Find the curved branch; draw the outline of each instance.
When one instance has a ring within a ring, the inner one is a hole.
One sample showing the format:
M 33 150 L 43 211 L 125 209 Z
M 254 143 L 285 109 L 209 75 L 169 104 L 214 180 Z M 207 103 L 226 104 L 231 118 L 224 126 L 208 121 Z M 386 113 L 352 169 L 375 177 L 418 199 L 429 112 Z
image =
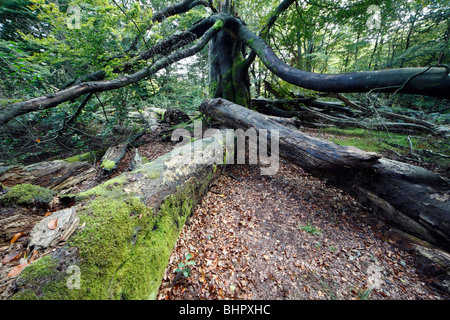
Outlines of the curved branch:
M 62 103 L 79 97 L 84 94 L 108 91 L 121 88 L 137 82 L 150 76 L 162 69 L 176 62 L 193 55 L 202 50 L 215 34 L 219 31 L 218 28 L 209 28 L 194 46 L 173 53 L 166 57 L 160 59 L 150 67 L 141 70 L 130 75 L 126 75 L 116 79 L 104 81 L 84 82 L 53 94 L 48 95 L 12 104 L 0 110 L 0 125 L 5 124 L 16 117 L 30 112 L 52 108 Z
M 271 28 L 281 14 L 282 13 L 289 8 L 289 6 L 296 0 L 285 0 L 277 7 L 267 23 L 261 30 L 259 34 L 260 37 L 264 39 L 266 38 Z M 256 53 L 253 49 L 252 51 L 249 55 L 246 60 L 246 66 L 249 67 L 253 62 L 256 57 Z
M 195 0 L 185 0 L 181 2 L 165 8 L 161 11 L 155 12 L 149 24 L 145 29 L 145 32 L 149 31 L 156 22 L 160 23 L 169 17 L 178 14 L 184 13 L 189 11 L 195 7 L 201 5 L 209 7 L 209 5 L 203 1 Z M 84 75 L 67 83 L 62 89 L 65 89 L 75 84 L 87 81 L 98 81 L 103 80 L 106 74 L 102 70 L 86 75 Z M 144 34 L 143 34 L 134 21 L 130 17 L 130 19 L 134 24 L 138 31 L 138 33 L 133 40 L 128 48 L 123 52 L 126 54 L 133 50 L 137 50 L 139 39 L 143 40 L 147 48 L 147 50 L 139 54 L 138 57 L 154 50 L 155 47 L 149 48 L 145 42 Z M 107 60 L 110 60 L 118 57 L 122 57 L 125 55 L 116 55 Z M 118 7 L 123 13 L 128 16 L 124 10 L 119 6 Z M 135 55 L 134 60 L 139 60 Z
M 303 71 L 292 67 L 286 64 L 278 58 L 270 47 L 266 44 L 262 38 L 256 35 L 244 25 L 240 23 L 238 35 L 258 56 L 267 68 L 272 72 L 284 80 L 297 86 L 317 91 L 338 93 L 353 92 L 366 92 L 370 91 L 387 92 L 393 92 L 424 95 L 445 98 L 450 98 L 450 77 L 445 68 L 436 67 L 426 68 L 408 68 L 374 71 L 367 71 L 338 74 L 321 74 Z

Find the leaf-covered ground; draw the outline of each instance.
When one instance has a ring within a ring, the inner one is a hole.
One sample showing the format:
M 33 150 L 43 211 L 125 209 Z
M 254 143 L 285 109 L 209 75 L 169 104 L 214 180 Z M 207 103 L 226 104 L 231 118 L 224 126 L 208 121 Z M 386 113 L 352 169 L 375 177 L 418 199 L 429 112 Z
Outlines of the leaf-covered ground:
M 431 287 L 432 279 L 424 275 L 416 268 L 413 254 L 401 249 L 389 236 L 389 227 L 366 210 L 348 195 L 307 174 L 302 169 L 282 160 L 279 172 L 274 176 L 261 176 L 259 166 L 233 166 L 212 187 L 184 228 L 174 249 L 157 299 L 449 299 Z M 188 279 L 175 272 L 179 262 L 183 262 L 186 254 L 191 254 L 196 265 L 192 267 L 192 274 Z

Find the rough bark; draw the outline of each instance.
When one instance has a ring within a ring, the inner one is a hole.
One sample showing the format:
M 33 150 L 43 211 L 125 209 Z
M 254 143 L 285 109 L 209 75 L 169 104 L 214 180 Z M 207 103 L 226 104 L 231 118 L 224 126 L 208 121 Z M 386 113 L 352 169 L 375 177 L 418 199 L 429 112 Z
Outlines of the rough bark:
M 0 183 L 7 187 L 11 187 L 18 184 L 30 183 L 31 184 L 47 188 L 51 190 L 58 191 L 69 189 L 75 185 L 87 179 L 96 173 L 95 169 L 89 162 L 85 161 L 67 162 L 63 160 L 43 162 L 25 166 L 16 165 L 12 166 L 0 167 Z
M 29 235 L 28 234 L 36 223 L 42 219 L 42 216 L 35 214 L 30 210 L 26 208 L 14 208 L 12 207 L 8 208 L 0 207 L 0 246 L 5 246 L 9 245 L 11 240 L 15 234 L 22 232 L 25 235 Z
M 220 97 L 244 106 L 249 106 L 251 97 L 250 94 L 250 83 L 248 69 L 249 67 L 244 58 L 245 48 L 243 44 L 235 35 L 233 31 L 227 27 L 227 21 L 231 19 L 229 15 L 234 11 L 233 4 L 226 2 L 221 9 L 226 18 L 222 20 L 217 21 L 225 26 L 211 40 L 209 50 L 209 79 L 210 95 L 217 98 Z
M 197 203 L 206 192 L 210 183 L 222 172 L 223 155 L 216 152 L 219 140 L 211 138 L 196 141 L 139 167 L 135 171 L 125 173 L 75 197 L 77 204 L 67 210 L 54 213 L 33 228 L 28 250 L 37 250 L 39 259 L 27 266 L 15 280 L 14 299 L 155 299 L 173 247 L 184 223 L 192 213 Z M 76 289 L 69 287 L 71 275 L 68 270 L 74 267 L 80 271 L 80 287 Z M 47 222 L 53 217 L 61 217 L 61 224 L 49 231 Z M 187 150 L 192 150 L 192 157 L 187 156 Z
M 222 99 L 211 99 L 205 101 L 200 107 L 201 112 L 233 128 L 279 130 L 279 146 L 280 154 L 313 174 L 330 181 L 372 208 L 374 212 L 408 232 L 421 237 L 441 248 L 450 249 L 450 200 L 448 194 L 450 189 L 448 180 L 422 168 L 384 158 L 372 153 L 368 153 L 353 147 L 346 147 L 330 142 L 311 137 L 301 132 L 284 127 L 272 119 L 251 110 L 246 109 Z

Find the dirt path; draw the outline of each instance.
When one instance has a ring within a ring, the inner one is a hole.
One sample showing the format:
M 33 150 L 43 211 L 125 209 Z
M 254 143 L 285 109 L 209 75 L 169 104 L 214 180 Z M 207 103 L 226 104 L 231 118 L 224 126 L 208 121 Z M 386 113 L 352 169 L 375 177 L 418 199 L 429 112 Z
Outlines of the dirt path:
M 449 299 L 444 295 L 430 287 L 431 279 L 421 275 L 415 266 L 413 254 L 400 249 L 388 236 L 388 230 L 384 223 L 375 218 L 348 195 L 307 174 L 301 169 L 283 160 L 276 176 L 261 176 L 258 166 L 234 166 L 216 182 L 183 229 L 171 257 L 159 294 L 157 299 L 403 299 Z M 189 278 L 179 277 L 174 271 L 189 252 L 196 263 Z

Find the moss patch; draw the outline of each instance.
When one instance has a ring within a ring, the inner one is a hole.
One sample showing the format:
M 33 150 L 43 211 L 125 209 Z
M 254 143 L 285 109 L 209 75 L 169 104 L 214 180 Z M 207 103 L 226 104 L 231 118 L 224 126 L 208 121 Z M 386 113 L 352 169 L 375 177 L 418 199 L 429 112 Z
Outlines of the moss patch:
M 26 205 L 45 204 L 50 202 L 57 193 L 42 187 L 29 184 L 19 184 L 9 189 L 9 191 L 5 194 L 0 197 L 0 203 L 4 205 Z
M 106 150 L 98 150 L 100 151 L 89 152 L 71 157 L 63 160 L 64 161 L 67 163 L 71 163 L 81 161 L 88 161 L 89 163 L 93 163 L 101 158 L 104 154 Z
M 112 170 L 116 167 L 116 163 L 114 161 L 110 160 L 104 160 L 101 165 L 101 169 L 102 168 L 106 170 Z
M 213 26 L 214 30 L 218 31 L 223 28 L 224 24 L 224 21 L 222 20 L 217 20 Z

